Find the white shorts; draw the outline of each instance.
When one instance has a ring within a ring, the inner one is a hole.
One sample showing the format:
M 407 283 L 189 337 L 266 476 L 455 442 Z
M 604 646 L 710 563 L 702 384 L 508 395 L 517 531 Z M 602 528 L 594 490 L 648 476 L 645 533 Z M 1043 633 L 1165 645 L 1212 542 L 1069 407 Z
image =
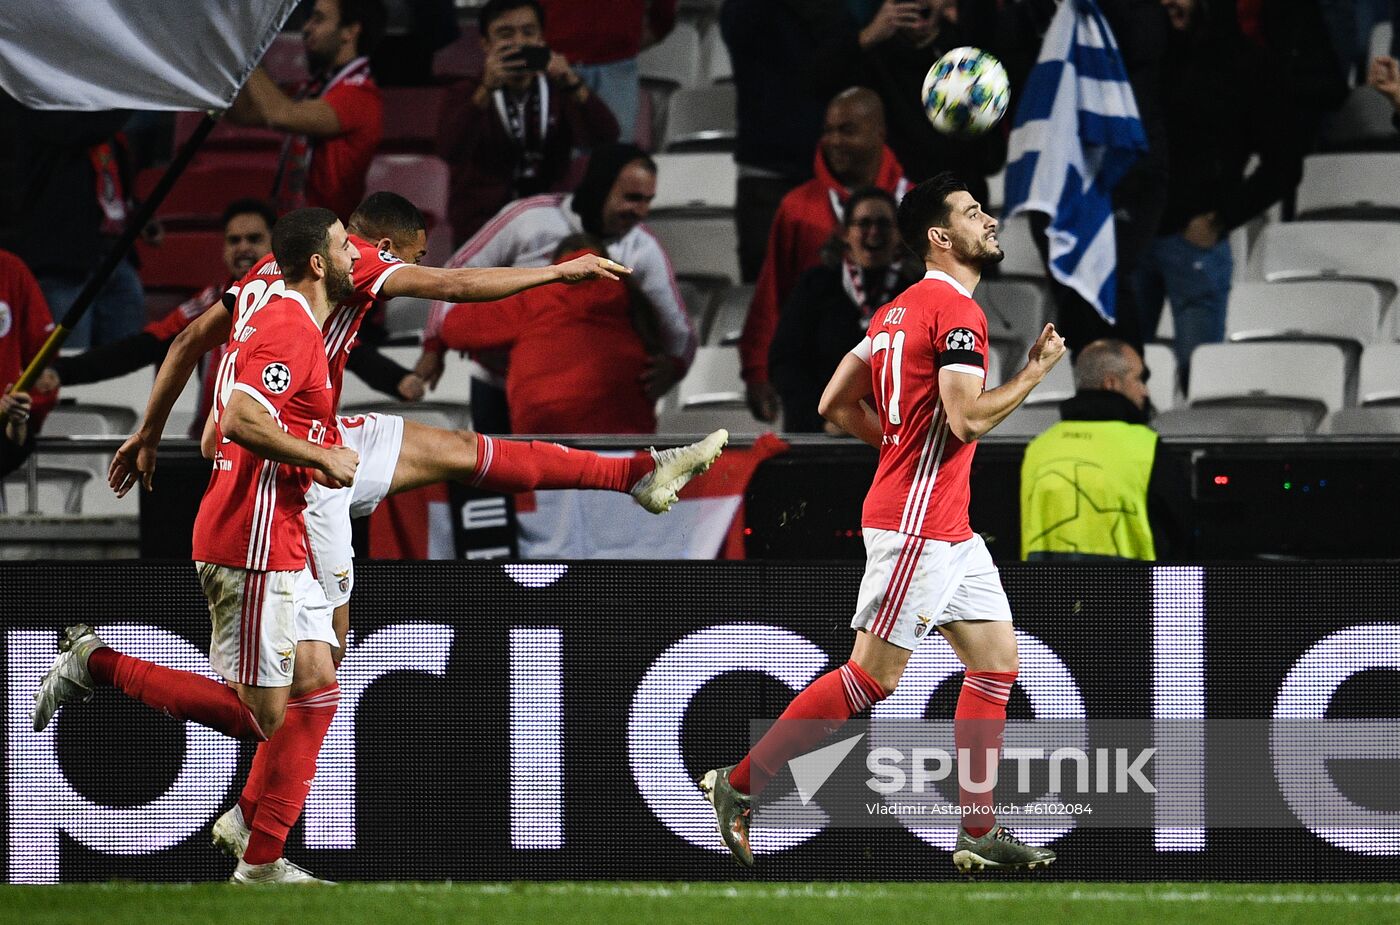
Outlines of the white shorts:
M 959 543 L 939 541 L 887 530 L 866 528 L 863 533 L 868 557 L 851 628 L 865 630 L 901 648 L 912 650 L 938 626 L 961 620 L 1011 621 L 1012 617 L 998 571 L 980 535 Z
M 228 681 L 264 687 L 283 687 L 291 685 L 298 641 L 323 641 L 338 646 L 332 623 L 332 609 L 310 571 L 255 571 L 196 561 L 196 568 L 209 605 L 211 624 L 210 662 L 215 671 Z
M 333 608 L 349 600 L 354 584 L 351 518 L 369 515 L 389 492 L 402 445 L 403 419 L 394 415 L 371 414 L 337 418 L 342 442 L 357 452 L 360 456 L 354 484 L 347 489 L 329 489 L 314 482 L 308 490 L 304 518 L 308 535 L 309 565 Z

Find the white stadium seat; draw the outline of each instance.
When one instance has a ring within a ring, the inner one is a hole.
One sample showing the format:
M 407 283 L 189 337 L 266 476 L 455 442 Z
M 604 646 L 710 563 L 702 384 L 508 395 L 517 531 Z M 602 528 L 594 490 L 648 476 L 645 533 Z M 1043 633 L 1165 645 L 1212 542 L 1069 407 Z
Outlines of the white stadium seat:
M 712 214 L 654 213 L 647 219 L 646 226 L 661 243 L 676 274 L 681 275 L 721 277 L 732 283 L 739 281 L 739 267 L 737 253 L 737 233 L 732 215 L 728 212 Z
M 1226 320 L 1227 338 L 1233 341 L 1294 339 L 1311 340 L 1332 340 L 1364 344 L 1377 340 L 1382 310 L 1380 294 L 1375 286 L 1361 282 L 1342 280 L 1310 280 L 1287 283 L 1244 282 L 1234 286 L 1230 294 Z
M 754 289 L 753 285 L 728 286 L 723 292 L 716 304 L 714 315 L 708 327 L 704 331 L 706 344 L 714 346 L 732 346 L 738 343 L 751 303 Z
M 1348 218 L 1364 220 L 1392 220 L 1400 217 L 1400 189 L 1394 181 L 1400 170 L 1400 153 L 1347 153 L 1343 154 L 1314 154 L 1305 159 L 1302 180 L 1296 193 L 1296 210 L 1299 218 Z
M 1193 352 L 1188 393 L 1191 405 L 1224 404 L 1255 408 L 1290 405 L 1311 406 L 1318 421 L 1325 412 L 1338 410 L 1345 405 L 1346 367 L 1344 352 L 1334 344 L 1272 342 L 1203 344 Z
M 700 85 L 701 60 L 701 43 L 698 30 L 693 23 L 679 20 L 664 40 L 641 52 L 638 58 L 639 75 L 642 80 L 669 84 L 681 87 L 694 87 Z
M 1037 436 L 1061 419 L 1058 406 L 1054 404 L 1025 405 L 1023 404 L 991 431 L 987 437 L 1012 437 L 1020 439 Z
M 1045 268 L 1035 244 L 1028 215 L 1022 214 L 1001 222 L 998 233 L 998 240 L 1006 256 L 997 268 L 1001 276 L 1043 278 L 1047 276 Z
M 1164 412 L 1155 418 L 1152 427 L 1164 436 L 1220 437 L 1251 437 L 1302 436 L 1311 433 L 1316 425 L 1316 414 L 1304 408 L 1213 406 L 1179 408 Z
M 1144 364 L 1150 372 L 1149 385 L 1153 406 L 1160 411 L 1170 410 L 1179 403 L 1177 365 L 1174 352 L 1166 344 L 1150 343 L 1144 347 Z
M 1327 434 L 1353 436 L 1380 435 L 1400 435 L 1400 407 L 1361 407 L 1345 409 L 1332 413 L 1325 421 L 1320 432 Z
M 732 84 L 678 90 L 669 98 L 662 146 L 664 150 L 673 152 L 685 150 L 733 150 L 737 131 L 737 112 L 736 91 Z
M 716 26 L 712 26 L 705 32 L 702 43 L 705 72 L 712 85 L 733 81 L 733 72 L 732 63 L 720 29 Z
M 1056 404 L 1073 396 L 1075 392 L 1072 367 L 1068 355 L 1054 366 L 1041 383 L 1036 386 L 1024 403 L 1029 406 Z
M 1369 281 L 1385 287 L 1387 300 L 1400 286 L 1400 224 L 1372 222 L 1318 221 L 1306 222 L 1271 223 L 1264 226 L 1249 255 L 1247 278 L 1256 281 L 1281 282 L 1308 279 L 1333 278 Z
M 735 207 L 736 187 L 738 174 L 736 165 L 731 154 L 724 152 L 658 153 L 654 158 L 657 164 L 657 191 L 650 208 L 655 211 L 709 209 L 731 210 Z
M 1361 356 L 1358 391 L 1358 401 L 1360 405 L 1400 405 L 1400 344 L 1394 343 L 1372 344 L 1365 348 Z

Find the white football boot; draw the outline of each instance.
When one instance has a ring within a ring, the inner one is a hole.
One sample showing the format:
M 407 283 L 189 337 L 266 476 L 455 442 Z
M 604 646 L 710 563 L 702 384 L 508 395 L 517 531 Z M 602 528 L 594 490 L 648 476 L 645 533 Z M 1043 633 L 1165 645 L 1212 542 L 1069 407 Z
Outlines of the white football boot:
M 232 808 L 217 819 L 212 828 L 212 844 L 231 857 L 241 859 L 246 849 L 251 832 L 244 819 L 239 805 L 235 804 Z
M 34 695 L 33 728 L 36 733 L 46 728 L 59 708 L 66 704 L 87 702 L 93 698 L 95 684 L 86 664 L 91 652 L 106 645 L 88 625 L 78 624 L 67 628 L 59 641 L 59 653 Z
M 630 493 L 641 507 L 652 513 L 658 514 L 667 512 L 676 501 L 680 490 L 695 476 L 707 470 L 720 455 L 729 438 L 728 431 L 720 428 L 696 443 L 660 451 L 650 450 L 656 467 L 631 487 Z
M 236 884 L 253 885 L 288 884 L 311 885 L 334 885 L 333 881 L 318 878 L 284 858 L 279 859 L 265 864 L 251 865 L 241 860 L 229 881 Z

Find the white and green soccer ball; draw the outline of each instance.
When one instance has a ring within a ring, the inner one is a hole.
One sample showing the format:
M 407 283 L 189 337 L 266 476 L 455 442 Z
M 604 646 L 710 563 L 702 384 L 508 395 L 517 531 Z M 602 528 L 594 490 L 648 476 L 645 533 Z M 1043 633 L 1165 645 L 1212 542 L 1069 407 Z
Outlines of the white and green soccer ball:
M 1009 99 L 1009 83 L 1006 71 L 997 58 L 976 47 L 959 47 L 944 54 L 928 71 L 922 89 L 922 101 L 926 115 L 936 130 L 948 135 L 975 135 L 985 132 L 996 124 L 1005 113 Z

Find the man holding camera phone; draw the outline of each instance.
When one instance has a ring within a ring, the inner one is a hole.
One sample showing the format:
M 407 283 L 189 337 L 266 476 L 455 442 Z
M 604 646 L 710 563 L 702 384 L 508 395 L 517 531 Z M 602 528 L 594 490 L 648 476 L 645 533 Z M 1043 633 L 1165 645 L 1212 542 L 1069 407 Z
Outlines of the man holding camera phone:
M 544 45 L 544 11 L 536 0 L 490 0 L 479 12 L 479 28 L 486 59 L 482 77 L 466 79 L 451 89 L 443 108 L 439 137 L 439 155 L 452 167 L 449 215 L 457 244 L 470 237 L 509 201 L 553 190 L 566 178 L 574 148 L 587 148 L 618 140 L 618 124 L 606 105 L 588 89 L 563 56 Z

